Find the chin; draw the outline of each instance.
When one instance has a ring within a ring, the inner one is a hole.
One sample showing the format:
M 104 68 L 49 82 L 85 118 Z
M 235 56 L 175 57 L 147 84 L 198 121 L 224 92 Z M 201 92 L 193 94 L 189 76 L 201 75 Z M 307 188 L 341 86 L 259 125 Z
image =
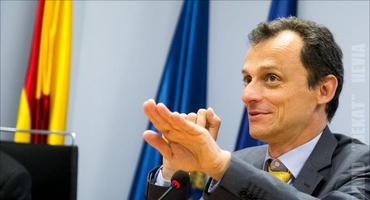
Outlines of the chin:
M 265 139 L 269 137 L 269 131 L 265 128 L 255 127 L 251 127 L 250 125 L 249 133 L 252 138 L 265 142 L 267 140 Z

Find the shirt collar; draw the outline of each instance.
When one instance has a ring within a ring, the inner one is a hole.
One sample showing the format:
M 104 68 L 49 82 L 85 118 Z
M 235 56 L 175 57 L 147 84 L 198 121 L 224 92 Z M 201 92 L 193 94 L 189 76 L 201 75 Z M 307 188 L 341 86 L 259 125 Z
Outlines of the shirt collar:
M 285 153 L 277 158 L 278 159 L 285 165 L 292 174 L 294 178 L 296 178 L 301 170 L 304 164 L 313 150 L 316 145 L 322 134 L 322 132 L 314 138 L 304 144 L 293 149 L 288 152 Z M 269 153 L 268 151 L 267 151 L 265 159 L 265 163 L 270 158 L 272 158 Z

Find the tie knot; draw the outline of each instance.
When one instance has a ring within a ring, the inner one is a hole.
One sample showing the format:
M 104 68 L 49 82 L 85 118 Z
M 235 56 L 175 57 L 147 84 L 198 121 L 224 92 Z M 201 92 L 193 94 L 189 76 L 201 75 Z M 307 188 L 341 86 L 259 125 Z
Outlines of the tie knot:
M 290 172 L 286 166 L 278 159 L 269 159 L 267 162 L 267 164 L 268 172 L 284 182 L 288 182 L 292 177 L 292 176 Z
M 287 167 L 278 159 L 270 159 L 270 163 L 269 166 L 272 171 L 287 172 L 289 171 Z

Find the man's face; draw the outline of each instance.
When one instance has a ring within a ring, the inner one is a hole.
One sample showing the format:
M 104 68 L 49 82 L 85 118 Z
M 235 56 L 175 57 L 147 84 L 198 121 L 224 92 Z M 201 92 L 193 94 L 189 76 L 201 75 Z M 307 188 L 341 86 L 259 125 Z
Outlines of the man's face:
M 272 143 L 285 141 L 292 137 L 296 137 L 305 129 L 313 123 L 315 123 L 312 116 L 317 109 L 317 93 L 316 89 L 310 89 L 307 82 L 308 73 L 301 62 L 300 54 L 303 42 L 299 35 L 291 31 L 284 31 L 272 38 L 264 41 L 250 48 L 247 53 L 243 70 L 243 74 L 245 86 L 242 98 L 247 108 L 248 113 L 250 133 L 252 137 L 268 143 Z

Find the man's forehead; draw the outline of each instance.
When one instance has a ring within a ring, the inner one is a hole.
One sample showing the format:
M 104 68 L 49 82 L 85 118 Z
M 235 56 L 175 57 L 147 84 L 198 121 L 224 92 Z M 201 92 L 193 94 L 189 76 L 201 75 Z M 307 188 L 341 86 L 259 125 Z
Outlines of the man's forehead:
M 273 70 L 284 71 L 281 65 L 274 64 L 270 63 L 272 64 L 264 64 L 256 66 L 252 66 L 254 67 L 254 70 L 261 71 L 269 71 Z M 245 75 L 250 73 L 251 69 L 252 68 L 245 65 L 244 66 L 242 70 L 242 74 L 244 74 Z
M 282 62 L 289 60 L 290 63 L 294 57 L 300 63 L 300 55 L 301 49 L 303 45 L 303 41 L 300 36 L 296 33 L 292 31 L 283 31 L 277 35 L 273 37 L 260 42 L 257 44 L 252 46 L 246 53 L 244 61 L 244 70 L 251 67 L 255 68 L 256 67 L 262 70 L 276 68 L 282 71 L 281 66 Z
M 282 49 L 299 51 L 300 53 L 300 50 L 303 45 L 303 41 L 299 34 L 293 31 L 288 30 L 278 33 L 277 35 L 270 38 L 264 40 L 256 44 L 251 46 L 247 53 L 253 51 L 264 51 L 267 49 L 276 50 L 278 51 Z
M 301 38 L 296 32 L 290 31 L 283 31 L 276 36 L 272 38 L 271 37 L 271 42 L 270 44 L 271 48 L 276 48 L 282 46 L 287 47 L 285 46 L 290 46 L 297 43 L 302 43 L 302 39 Z

